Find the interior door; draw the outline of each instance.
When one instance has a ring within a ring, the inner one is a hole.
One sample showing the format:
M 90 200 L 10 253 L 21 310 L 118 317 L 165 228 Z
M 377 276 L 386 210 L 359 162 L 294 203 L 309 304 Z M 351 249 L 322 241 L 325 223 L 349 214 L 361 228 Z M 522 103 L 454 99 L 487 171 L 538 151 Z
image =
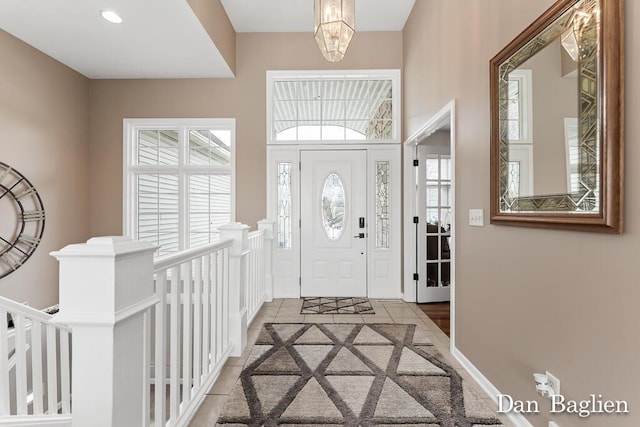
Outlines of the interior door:
M 418 207 L 420 214 L 417 239 L 418 247 L 419 278 L 418 283 L 418 302 L 422 303 L 450 301 L 450 293 L 452 263 L 451 256 L 451 239 L 453 222 L 452 213 L 452 192 L 451 159 L 449 147 L 431 146 L 427 144 L 418 146 L 419 167 L 418 172 Z
M 301 151 L 301 296 L 316 297 L 367 297 L 367 271 L 366 174 L 366 150 L 324 150 L 322 151 Z

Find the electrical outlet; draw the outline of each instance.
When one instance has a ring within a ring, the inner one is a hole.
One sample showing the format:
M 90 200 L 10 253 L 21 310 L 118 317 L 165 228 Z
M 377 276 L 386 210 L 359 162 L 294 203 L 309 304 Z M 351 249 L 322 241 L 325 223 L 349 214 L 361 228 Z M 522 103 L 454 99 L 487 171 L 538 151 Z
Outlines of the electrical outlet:
M 548 427 L 559 427 L 558 424 L 552 421 L 549 421 Z
M 483 209 L 469 209 L 469 225 L 472 226 L 483 227 L 484 225 L 484 219 L 483 217 L 484 213 Z
M 560 395 L 560 380 L 549 372 L 547 370 L 546 375 L 550 390 L 550 395 Z

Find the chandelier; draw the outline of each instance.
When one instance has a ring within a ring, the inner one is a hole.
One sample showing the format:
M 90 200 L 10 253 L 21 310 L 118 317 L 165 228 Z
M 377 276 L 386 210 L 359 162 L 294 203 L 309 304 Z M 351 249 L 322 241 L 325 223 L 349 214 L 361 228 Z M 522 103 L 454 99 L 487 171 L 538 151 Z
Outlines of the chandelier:
M 572 18 L 570 27 L 566 31 L 561 34 L 561 43 L 566 51 L 575 62 L 579 62 L 583 34 L 591 18 L 591 13 L 581 10 L 576 10 Z
M 317 42 L 324 57 L 330 62 L 338 62 L 343 59 L 355 31 L 354 18 L 355 4 L 355 0 L 314 0 L 314 35 Z

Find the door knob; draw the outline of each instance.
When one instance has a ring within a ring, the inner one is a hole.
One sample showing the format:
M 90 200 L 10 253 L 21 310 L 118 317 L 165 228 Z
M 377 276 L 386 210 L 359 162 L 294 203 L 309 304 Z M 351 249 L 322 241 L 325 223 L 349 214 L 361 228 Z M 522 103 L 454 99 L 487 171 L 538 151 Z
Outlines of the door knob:
M 361 238 L 359 239 L 365 238 L 365 233 L 359 233 L 359 234 L 354 236 L 354 238 Z

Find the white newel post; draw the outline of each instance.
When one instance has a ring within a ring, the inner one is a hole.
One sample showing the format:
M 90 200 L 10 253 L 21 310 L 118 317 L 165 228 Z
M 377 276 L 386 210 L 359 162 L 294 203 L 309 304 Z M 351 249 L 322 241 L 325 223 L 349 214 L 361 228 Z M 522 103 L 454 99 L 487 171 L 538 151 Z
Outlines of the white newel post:
M 88 240 L 86 244 L 69 245 L 59 251 L 50 253 L 60 262 L 60 311 L 53 321 L 71 326 L 73 335 L 72 374 L 73 427 L 86 427 L 139 426 L 143 424 L 145 385 L 145 314 L 150 306 L 156 303 L 153 287 L 153 252 L 157 249 L 147 242 L 137 242 L 125 237 L 99 237 Z
M 246 305 L 247 269 L 247 256 L 249 252 L 248 239 L 249 226 L 239 223 L 231 223 L 220 227 L 221 239 L 233 239 L 233 244 L 229 249 L 229 306 L 230 310 L 229 325 L 229 329 L 230 341 L 234 343 L 231 356 L 236 357 L 240 357 L 247 345 L 247 309 Z
M 264 230 L 264 255 L 266 299 L 267 303 L 273 301 L 273 275 L 272 270 L 274 243 L 274 233 L 275 221 L 266 219 L 258 221 L 258 230 Z

